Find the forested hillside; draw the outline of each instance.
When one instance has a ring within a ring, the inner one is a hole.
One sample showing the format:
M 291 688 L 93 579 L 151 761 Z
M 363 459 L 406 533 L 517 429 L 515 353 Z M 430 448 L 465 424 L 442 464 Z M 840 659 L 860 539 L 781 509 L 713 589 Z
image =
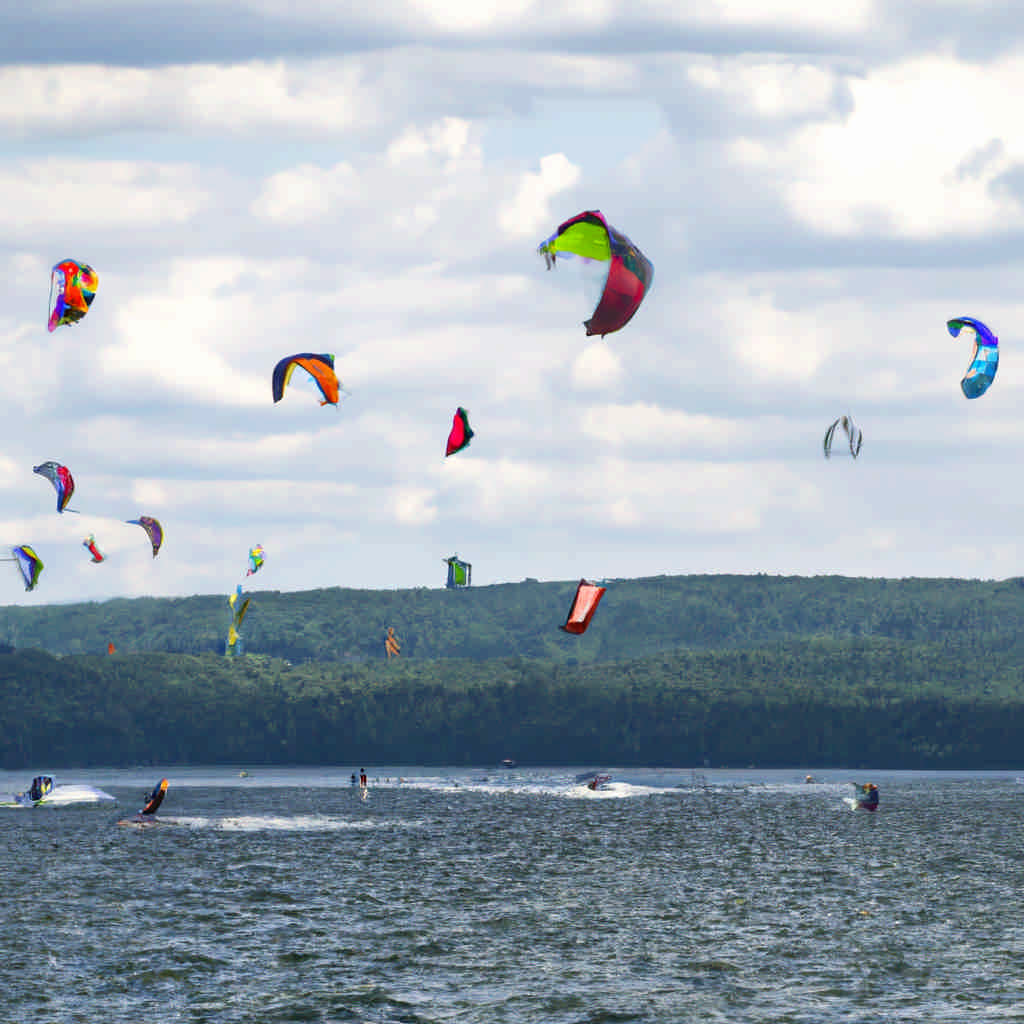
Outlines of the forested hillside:
M 229 659 L 221 656 L 228 606 L 223 598 L 117 600 L 98 604 L 3 609 L 2 627 L 9 642 L 0 652 L 0 765 L 6 768 L 99 764 L 284 763 L 494 764 L 508 756 L 521 763 L 996 768 L 1024 764 L 1024 588 L 1012 582 L 715 576 L 612 581 L 590 629 L 582 638 L 559 632 L 575 584 L 530 582 L 460 591 L 257 593 L 245 631 L 251 654 Z M 385 626 L 393 624 L 403 644 L 400 658 L 384 658 Z
M 559 662 L 620 660 L 680 649 L 754 649 L 797 638 L 884 638 L 904 643 L 973 646 L 991 653 L 1024 653 L 1024 588 L 1018 580 L 991 582 L 938 579 L 887 580 L 834 577 L 680 576 L 611 581 L 590 631 L 580 639 L 560 633 L 576 582 L 508 584 L 459 590 L 430 589 L 370 591 L 339 588 L 291 593 L 255 590 L 243 633 L 248 651 L 300 662 L 376 660 L 383 657 L 385 629 L 392 625 L 401 641 L 403 659 L 525 657 Z M 222 651 L 230 617 L 226 596 L 120 599 L 97 603 L 0 608 L 0 638 L 19 648 L 40 647 L 58 654 L 105 652 L 109 641 L 122 653 L 158 651 L 193 654 Z

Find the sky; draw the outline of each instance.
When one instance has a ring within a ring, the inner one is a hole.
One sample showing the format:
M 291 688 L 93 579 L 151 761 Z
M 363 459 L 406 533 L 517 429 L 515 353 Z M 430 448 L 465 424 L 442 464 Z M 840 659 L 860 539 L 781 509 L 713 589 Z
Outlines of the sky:
M 1000 578 L 1024 574 L 1022 425 L 1024 310 L 1024 30 L 1012 2 L 865 0 L 815 6 L 802 0 L 380 0 L 372 5 L 296 0 L 206 0 L 165 5 L 123 0 L 41 0 L 0 6 L 0 547 L 31 543 L 46 565 L 36 591 L 26 593 L 14 564 L 0 565 L 0 605 L 273 589 L 441 587 L 454 552 L 473 564 L 473 583 L 714 573 Z M 631 324 L 601 340 L 584 335 L 594 299 L 587 283 L 562 265 L 548 273 L 535 249 L 567 217 L 598 208 L 654 262 L 653 287 Z M 98 271 L 98 296 L 82 323 L 46 332 L 51 266 L 70 256 Z M 973 348 L 945 331 L 949 318 L 980 317 L 1000 336 L 1001 368 L 988 394 L 968 402 L 959 388 Z M 346 394 L 332 408 L 298 372 L 280 404 L 270 399 L 271 370 L 283 355 L 332 352 Z M 848 412 L 865 433 L 861 457 L 823 459 L 824 429 Z M 77 513 L 56 514 L 53 488 L 31 469 L 51 458 L 72 469 Z M 446 460 L 444 446 L 456 407 L 467 408 L 475 435 L 469 448 Z M 133 517 L 160 519 L 167 539 L 156 560 Z M 262 572 L 246 580 L 247 550 L 258 542 L 268 554 Z M 93 565 L 81 542 L 91 532 L 107 560 Z

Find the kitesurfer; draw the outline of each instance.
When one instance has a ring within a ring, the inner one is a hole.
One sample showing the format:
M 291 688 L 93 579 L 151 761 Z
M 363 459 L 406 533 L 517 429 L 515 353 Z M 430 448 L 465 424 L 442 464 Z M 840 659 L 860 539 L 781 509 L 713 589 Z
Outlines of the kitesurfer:
M 875 783 L 855 784 L 857 792 L 856 806 L 861 809 L 872 811 L 877 810 L 879 803 L 879 792 L 878 787 Z
M 33 779 L 30 787 L 29 794 L 30 799 L 34 802 L 41 800 L 53 787 L 53 781 L 51 777 L 44 776 L 40 776 Z

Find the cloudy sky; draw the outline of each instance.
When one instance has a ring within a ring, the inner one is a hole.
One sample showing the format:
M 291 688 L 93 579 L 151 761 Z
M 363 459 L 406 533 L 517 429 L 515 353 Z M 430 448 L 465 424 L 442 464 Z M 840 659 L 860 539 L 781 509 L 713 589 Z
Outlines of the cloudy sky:
M 447 554 L 472 561 L 474 583 L 714 572 L 995 577 L 1024 574 L 1022 440 L 1024 301 L 1024 35 L 1013 3 L 859 0 L 817 6 L 802 0 L 379 0 L 373 5 L 292 0 L 196 0 L 168 6 L 124 0 L 39 0 L 0 7 L 0 424 L 0 544 L 33 543 L 47 566 L 37 591 L 26 595 L 13 564 L 0 574 L 0 603 L 47 603 L 118 596 L 229 592 L 243 578 L 249 546 L 261 542 L 269 557 L 253 589 L 441 587 Z M 588 341 L 581 324 L 593 307 L 585 283 L 561 269 L 548 274 L 535 248 L 564 218 L 598 208 L 655 263 L 653 290 L 622 332 Z M 50 266 L 68 256 L 93 265 L 101 283 L 90 314 L 78 325 L 46 333 Z M 963 314 L 985 319 L 1001 338 L 1002 366 L 989 394 L 967 402 L 958 387 L 972 347 L 947 335 L 944 321 Z M 270 401 L 270 371 L 283 354 L 331 351 L 347 394 L 338 408 L 321 407 L 299 372 L 281 404 Z M 821 457 L 824 428 L 849 411 L 866 435 L 860 459 Z M 75 514 L 56 515 L 53 491 L 31 468 L 49 458 L 68 464 L 76 478 Z M 476 435 L 469 450 L 445 460 L 444 443 L 457 405 L 467 407 Z M 155 561 L 141 529 L 121 522 L 142 513 L 161 519 L 168 539 Z M 91 531 L 109 559 L 94 566 L 80 542 Z

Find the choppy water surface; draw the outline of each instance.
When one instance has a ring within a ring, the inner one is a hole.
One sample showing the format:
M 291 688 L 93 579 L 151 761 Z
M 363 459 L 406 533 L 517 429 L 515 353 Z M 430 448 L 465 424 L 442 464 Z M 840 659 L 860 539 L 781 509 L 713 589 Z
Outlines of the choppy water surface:
M 175 823 L 145 830 L 118 827 L 162 772 L 57 772 L 58 782 L 96 784 L 119 799 L 116 806 L 0 810 L 2 1021 L 173 1024 L 177 1022 L 509 1022 L 513 1024 L 599 1024 L 603 1022 L 980 1022 L 1024 1019 L 1024 787 L 1011 776 L 857 773 L 881 786 L 881 810 L 875 815 L 849 811 L 841 772 L 807 786 L 798 772 L 618 772 L 609 792 L 590 793 L 566 770 L 371 769 L 371 795 L 362 802 L 343 771 L 331 770 L 165 770 L 171 786 L 160 816 Z M 0 791 L 25 788 L 30 778 L 0 772 Z

